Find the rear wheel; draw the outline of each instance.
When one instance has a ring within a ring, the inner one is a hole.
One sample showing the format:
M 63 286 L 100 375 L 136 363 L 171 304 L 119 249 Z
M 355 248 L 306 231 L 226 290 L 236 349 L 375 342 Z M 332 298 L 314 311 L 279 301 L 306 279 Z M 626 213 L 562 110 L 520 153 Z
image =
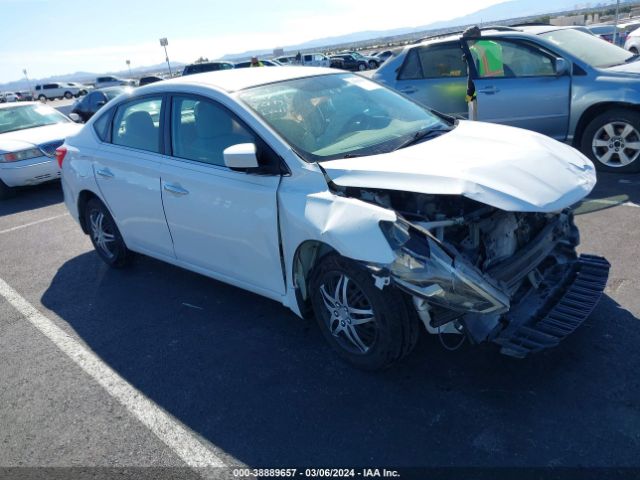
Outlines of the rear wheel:
M 13 197 L 16 193 L 16 189 L 8 186 L 1 180 L 0 181 L 0 200 L 8 199 L 9 198 Z
M 131 257 L 131 253 L 126 246 L 118 229 L 108 209 L 96 198 L 92 198 L 87 203 L 84 212 L 85 218 L 85 222 L 88 227 L 91 240 L 93 245 L 101 259 L 111 267 L 120 268 L 126 266 L 129 262 Z
M 377 288 L 370 273 L 355 262 L 335 254 L 329 254 L 322 259 L 312 272 L 310 280 L 311 301 L 315 316 L 325 338 L 339 355 L 354 366 L 367 370 L 377 370 L 388 366 L 402 359 L 412 351 L 418 339 L 419 327 L 415 312 L 411 310 L 403 294 L 392 287 Z
M 367 69 L 367 67 L 365 63 L 358 63 L 358 69 L 359 71 L 363 71 Z
M 581 145 L 581 151 L 592 160 L 597 169 L 601 171 L 627 173 L 640 171 L 640 113 L 631 110 L 621 109 L 613 109 L 596 116 L 586 127 L 582 136 Z
M 64 98 L 69 99 L 73 98 L 73 94 L 72 93 L 67 91 L 67 92 L 64 93 Z

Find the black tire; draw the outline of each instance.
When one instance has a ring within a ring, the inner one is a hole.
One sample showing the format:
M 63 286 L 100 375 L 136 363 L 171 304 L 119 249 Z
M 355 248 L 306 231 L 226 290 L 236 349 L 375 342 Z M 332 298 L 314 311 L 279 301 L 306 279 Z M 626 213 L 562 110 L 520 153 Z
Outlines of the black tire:
M 102 260 L 110 266 L 116 268 L 122 268 L 128 265 L 131 259 L 131 253 L 126 246 L 117 226 L 110 213 L 101 201 L 96 198 L 92 198 L 87 203 L 84 209 L 84 220 L 89 232 L 90 239 L 96 251 Z
M 65 92 L 63 96 L 65 97 L 63 98 L 69 99 L 73 98 L 73 94 L 71 92 L 67 91 L 68 92 Z
M 363 71 L 367 70 L 367 66 L 366 63 L 362 62 L 360 63 L 358 63 L 357 67 L 358 71 Z
M 0 181 L 0 200 L 4 200 L 12 197 L 16 195 L 16 189 L 8 186 L 1 180 Z
M 41 95 L 38 96 L 38 100 L 41 102 L 45 102 L 47 101 L 47 97 L 46 96 L 41 94 Z
M 623 148 L 627 143 L 640 144 L 640 113 L 629 109 L 613 109 L 604 112 L 592 119 L 582 133 L 580 149 L 584 155 L 591 159 L 597 170 L 605 172 L 630 173 L 640 172 L 640 149 Z M 633 127 L 634 131 L 625 138 L 617 136 L 623 134 L 625 125 Z M 633 158 L 631 162 L 625 165 L 622 164 L 622 159 L 619 155 L 618 150 L 628 158 Z M 604 130 L 608 125 L 612 126 L 616 136 L 610 137 Z M 609 146 L 594 146 L 595 141 L 604 142 L 610 141 Z M 607 154 L 610 150 L 612 154 L 608 161 Z M 618 142 L 622 139 L 623 143 Z
M 370 70 L 371 69 L 375 69 L 379 67 L 379 63 L 374 60 L 371 60 L 368 62 Z
M 355 262 L 335 254 L 329 254 L 322 258 L 312 272 L 309 283 L 312 307 L 319 326 L 325 338 L 342 359 L 363 370 L 378 370 L 389 366 L 407 356 L 414 348 L 417 342 L 420 328 L 416 313 L 409 304 L 408 298 L 401 291 L 386 285 L 382 290 L 376 287 L 371 273 Z M 342 299 L 332 303 L 325 294 Z M 328 309 L 331 304 L 334 312 Z

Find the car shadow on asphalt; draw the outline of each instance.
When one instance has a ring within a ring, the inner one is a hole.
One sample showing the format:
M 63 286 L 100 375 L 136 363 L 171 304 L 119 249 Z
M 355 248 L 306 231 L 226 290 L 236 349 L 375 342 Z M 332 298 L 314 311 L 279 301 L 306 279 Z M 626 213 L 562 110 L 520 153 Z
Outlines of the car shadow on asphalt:
M 111 270 L 92 251 L 70 260 L 59 269 L 42 298 L 42 304 L 65 322 L 105 363 L 170 414 L 239 461 L 252 466 L 357 466 L 374 465 L 405 466 L 494 465 L 507 466 L 638 465 L 638 429 L 640 425 L 640 388 L 637 373 L 640 369 L 640 321 L 606 295 L 590 319 L 558 348 L 521 361 L 499 355 L 495 346 L 465 346 L 454 352 L 443 350 L 435 337 L 422 337 L 416 350 L 404 363 L 377 374 L 357 371 L 336 358 L 313 322 L 299 319 L 278 303 L 140 255 L 129 270 Z
M 59 181 L 53 181 L 41 185 L 17 188 L 16 196 L 0 201 L 0 217 L 31 210 L 42 208 L 59 203 L 63 201 L 63 192 Z

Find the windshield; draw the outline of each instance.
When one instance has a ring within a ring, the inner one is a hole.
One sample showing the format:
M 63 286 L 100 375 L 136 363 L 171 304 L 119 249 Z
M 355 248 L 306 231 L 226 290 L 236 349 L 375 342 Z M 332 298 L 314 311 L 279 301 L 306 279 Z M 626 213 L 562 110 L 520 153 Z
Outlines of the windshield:
M 60 123 L 67 123 L 71 121 L 54 109 L 50 107 L 42 105 L 25 105 L 6 108 L 0 108 L 0 134 L 10 132 Z
M 634 55 L 623 49 L 594 36 L 572 29 L 563 29 L 548 32 L 541 34 L 542 37 L 565 50 L 577 58 L 594 67 L 599 68 L 604 68 L 613 66 L 623 64 L 630 60 Z
M 297 79 L 251 88 L 240 93 L 239 97 L 288 142 L 305 161 L 322 161 L 352 156 L 371 155 L 389 152 L 405 144 L 419 132 L 448 130 L 452 126 L 425 108 L 390 90 L 362 77 L 350 74 L 334 74 Z

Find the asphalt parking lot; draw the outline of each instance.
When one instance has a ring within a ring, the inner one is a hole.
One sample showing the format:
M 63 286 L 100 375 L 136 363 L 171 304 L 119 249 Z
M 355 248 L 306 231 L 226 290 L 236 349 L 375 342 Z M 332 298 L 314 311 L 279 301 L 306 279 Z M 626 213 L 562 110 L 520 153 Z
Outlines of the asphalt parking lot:
M 180 467 L 214 459 L 222 464 L 258 467 L 335 466 L 367 466 L 640 467 L 640 254 L 640 176 L 601 175 L 597 188 L 578 210 L 577 222 L 582 232 L 582 251 L 606 256 L 613 265 L 606 294 L 586 324 L 557 349 L 520 361 L 501 356 L 493 346 L 465 346 L 452 353 L 441 348 L 437 338 L 424 336 L 407 362 L 379 374 L 360 373 L 337 359 L 323 340 L 314 323 L 301 320 L 275 302 L 140 255 L 129 270 L 111 270 L 100 261 L 87 237 L 66 213 L 59 183 L 26 189 L 17 197 L 0 204 L 0 363 L 0 466 L 123 466 Z M 102 385 L 81 360 L 71 358 L 45 334 L 47 322 L 65 334 L 64 339 L 96 356 L 99 372 L 112 371 L 118 379 Z M 175 446 L 204 445 L 205 452 L 181 451 Z M 167 441 L 176 424 L 187 437 Z M 168 427 L 157 424 L 158 418 L 173 422 Z M 118 391 L 121 379 L 128 389 Z

